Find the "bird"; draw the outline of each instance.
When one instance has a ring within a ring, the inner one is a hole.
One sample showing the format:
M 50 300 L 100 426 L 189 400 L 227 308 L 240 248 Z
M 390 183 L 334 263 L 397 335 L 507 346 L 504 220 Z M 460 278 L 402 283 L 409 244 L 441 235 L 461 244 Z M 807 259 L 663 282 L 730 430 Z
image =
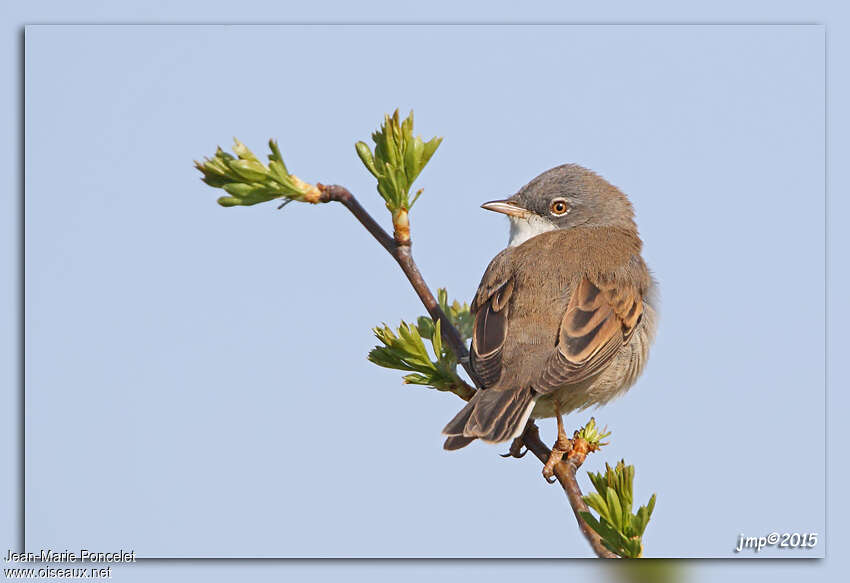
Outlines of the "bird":
M 491 444 L 520 439 L 528 420 L 555 417 L 559 434 L 542 474 L 549 480 L 556 464 L 571 447 L 561 415 L 606 403 L 628 391 L 644 370 L 657 327 L 656 283 L 641 254 L 643 245 L 635 222 L 633 206 L 624 193 L 595 172 L 576 164 L 564 164 L 543 172 L 509 198 L 483 203 L 482 208 L 507 215 L 511 224 L 508 245 L 488 264 L 469 309 L 474 319 L 469 361 L 480 387 L 444 429 L 446 451 L 459 449 L 478 439 Z

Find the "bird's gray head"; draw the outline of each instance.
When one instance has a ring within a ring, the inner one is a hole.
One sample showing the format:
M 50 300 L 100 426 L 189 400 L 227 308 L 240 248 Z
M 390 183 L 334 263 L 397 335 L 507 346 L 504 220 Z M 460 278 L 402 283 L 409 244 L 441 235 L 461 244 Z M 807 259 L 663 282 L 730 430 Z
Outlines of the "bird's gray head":
M 584 226 L 614 226 L 636 230 L 632 205 L 623 193 L 594 172 L 575 164 L 566 164 L 551 169 L 539 175 L 508 199 L 488 202 L 481 206 L 486 209 L 507 214 L 511 221 L 511 231 L 510 246 L 515 246 L 541 233 L 557 229 L 567 229 Z

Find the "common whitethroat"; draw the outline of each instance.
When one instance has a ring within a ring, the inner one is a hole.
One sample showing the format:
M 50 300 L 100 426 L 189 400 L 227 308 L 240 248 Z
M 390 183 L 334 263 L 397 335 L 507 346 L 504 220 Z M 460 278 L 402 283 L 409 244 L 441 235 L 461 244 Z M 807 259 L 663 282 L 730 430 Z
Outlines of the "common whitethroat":
M 654 282 L 641 255 L 642 243 L 635 224 L 632 205 L 623 193 L 594 172 L 572 163 L 545 171 L 508 199 L 483 203 L 482 208 L 506 214 L 510 220 L 509 245 L 489 263 L 470 308 L 475 320 L 469 361 L 482 386 L 464 408 L 444 428 L 446 450 L 460 449 L 475 439 L 496 443 L 520 437 L 529 418 L 557 417 L 558 437 L 543 474 L 549 480 L 556 464 L 570 447 L 560 415 L 610 401 L 633 385 L 645 366 L 658 319 L 653 298 Z

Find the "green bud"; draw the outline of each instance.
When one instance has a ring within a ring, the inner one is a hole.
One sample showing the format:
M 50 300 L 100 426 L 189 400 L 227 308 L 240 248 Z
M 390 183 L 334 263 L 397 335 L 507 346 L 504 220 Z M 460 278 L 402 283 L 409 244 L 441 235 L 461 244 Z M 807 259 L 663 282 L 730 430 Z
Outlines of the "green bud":
M 442 139 L 436 137 L 425 144 L 420 137 L 413 137 L 413 112 L 400 123 L 398 109 L 391 115 L 385 115 L 383 125 L 371 135 L 375 145 L 373 153 L 365 142 L 356 142 L 355 147 L 358 155 L 366 168 L 377 180 L 377 189 L 390 211 L 394 214 L 400 210 L 408 211 L 423 192 L 420 188 L 411 199 L 410 192 L 413 183 L 419 175 Z
M 358 156 L 371 174 L 377 178 L 381 178 L 375 166 L 374 160 L 371 151 L 366 143 L 359 140 L 355 145 Z
M 228 196 L 222 196 L 217 199 L 218 204 L 224 207 L 229 207 L 236 206 L 241 204 L 240 199 Z

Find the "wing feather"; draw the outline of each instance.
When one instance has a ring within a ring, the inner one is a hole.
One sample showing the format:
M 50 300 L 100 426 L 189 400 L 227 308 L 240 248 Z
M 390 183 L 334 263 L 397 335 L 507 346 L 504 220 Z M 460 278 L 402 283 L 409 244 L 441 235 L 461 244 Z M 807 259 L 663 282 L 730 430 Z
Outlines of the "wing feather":
M 507 335 L 508 309 L 509 301 L 514 288 L 513 279 L 508 279 L 483 302 L 479 301 L 474 323 L 471 351 L 471 361 L 473 368 L 478 375 L 485 388 L 493 385 L 500 379 L 502 367 L 502 351 Z
M 575 287 L 561 322 L 556 349 L 547 362 L 535 387 L 538 392 L 545 393 L 553 391 L 565 385 L 580 382 L 600 372 L 628 339 L 639 322 L 643 309 L 643 301 L 638 289 L 632 286 L 624 286 L 592 279 L 585 274 Z

